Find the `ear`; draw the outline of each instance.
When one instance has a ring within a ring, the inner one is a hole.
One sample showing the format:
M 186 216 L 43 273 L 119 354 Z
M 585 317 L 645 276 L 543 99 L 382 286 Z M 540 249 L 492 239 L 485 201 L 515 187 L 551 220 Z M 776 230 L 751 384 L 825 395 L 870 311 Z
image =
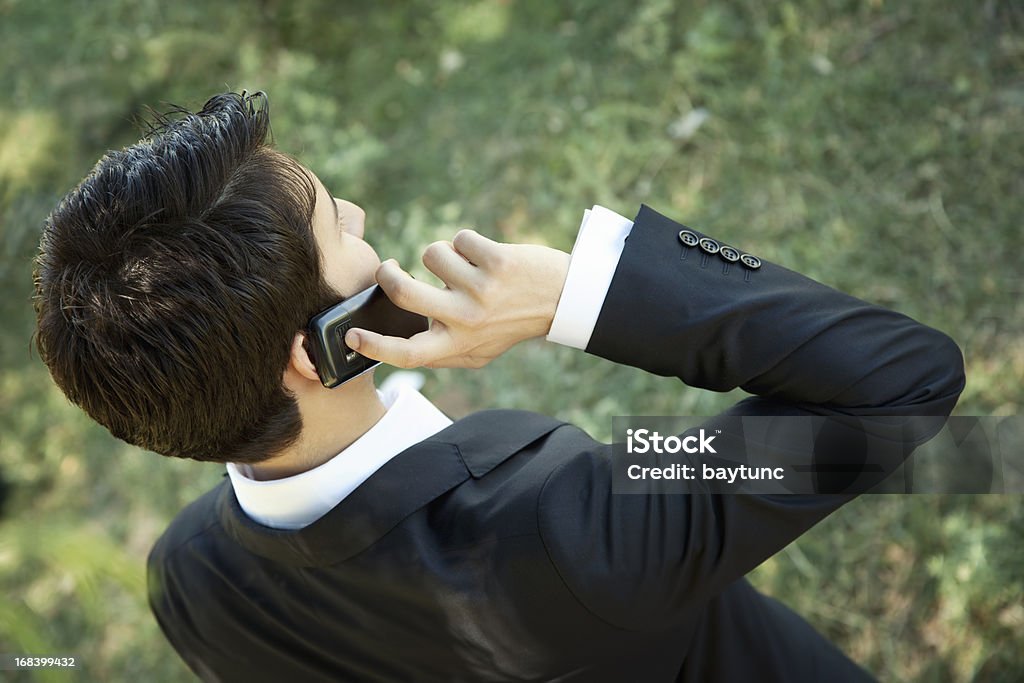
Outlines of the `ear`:
M 319 376 L 315 366 L 306 348 L 306 335 L 301 332 L 297 332 L 293 338 L 288 365 L 285 370 L 286 378 L 289 373 L 296 373 L 303 378 L 309 380 L 319 382 Z

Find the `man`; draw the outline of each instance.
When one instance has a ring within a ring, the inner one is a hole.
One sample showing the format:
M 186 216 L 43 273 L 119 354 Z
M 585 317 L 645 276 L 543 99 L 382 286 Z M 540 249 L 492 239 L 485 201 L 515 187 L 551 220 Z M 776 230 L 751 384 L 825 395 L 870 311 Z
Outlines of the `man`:
M 350 202 L 333 199 L 315 175 L 265 145 L 268 122 L 264 99 L 227 94 L 211 99 L 201 112 L 166 122 L 146 141 L 107 156 L 55 210 L 45 227 L 36 275 L 39 349 L 60 388 L 117 437 L 165 455 L 226 462 L 229 478 L 180 512 L 149 557 L 149 602 L 167 638 L 197 675 L 210 681 L 829 681 L 871 679 L 795 614 L 749 587 L 744 575 L 853 496 L 613 495 L 610 447 L 557 420 L 522 411 L 488 411 L 452 423 L 416 391 L 378 395 L 369 374 L 332 391 L 322 387 L 305 344 L 304 325 L 316 312 L 377 282 L 397 304 L 433 318 L 430 330 L 407 340 L 351 329 L 345 340 L 366 356 L 404 367 L 480 367 L 522 340 L 540 336 L 713 391 L 741 387 L 754 395 L 729 409 L 729 416 L 778 414 L 909 419 L 918 415 L 948 416 L 963 386 L 962 355 L 949 338 L 902 315 L 868 304 L 686 228 L 644 207 L 633 222 L 597 207 L 586 216 L 572 256 L 541 246 L 500 244 L 469 230 L 425 249 L 423 263 L 447 285 L 442 289 L 414 280 L 392 261 L 381 264 L 363 237 L 364 213 Z M 909 435 L 900 446 L 903 455 L 927 435 Z

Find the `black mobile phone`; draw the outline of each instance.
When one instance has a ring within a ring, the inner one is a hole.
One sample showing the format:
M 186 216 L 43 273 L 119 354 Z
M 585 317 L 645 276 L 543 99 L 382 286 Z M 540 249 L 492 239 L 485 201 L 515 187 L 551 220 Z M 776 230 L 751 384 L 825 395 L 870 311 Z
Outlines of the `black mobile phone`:
M 344 337 L 348 329 L 356 327 L 380 333 L 384 335 L 408 338 L 429 328 L 427 317 L 398 308 L 376 284 L 323 311 L 310 319 L 307 329 L 310 351 L 322 384 L 328 388 L 337 387 L 375 367 L 379 362 L 368 358 L 351 349 L 345 344 Z

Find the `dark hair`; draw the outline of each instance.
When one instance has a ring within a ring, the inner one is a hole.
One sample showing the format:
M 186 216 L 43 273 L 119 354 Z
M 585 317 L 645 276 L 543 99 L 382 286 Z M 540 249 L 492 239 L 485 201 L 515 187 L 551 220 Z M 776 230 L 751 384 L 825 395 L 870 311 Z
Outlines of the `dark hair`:
M 144 141 L 104 156 L 80 185 L 63 198 L 45 223 L 35 270 L 36 345 L 54 380 L 66 396 L 119 439 L 168 456 L 220 462 L 258 462 L 295 442 L 302 428 L 298 405 L 282 383 L 293 337 L 315 312 L 341 299 L 324 281 L 319 252 L 311 227 L 316 191 L 312 178 L 296 161 L 268 147 L 269 117 L 266 96 L 229 93 L 212 97 L 197 114 L 177 108 L 156 119 Z

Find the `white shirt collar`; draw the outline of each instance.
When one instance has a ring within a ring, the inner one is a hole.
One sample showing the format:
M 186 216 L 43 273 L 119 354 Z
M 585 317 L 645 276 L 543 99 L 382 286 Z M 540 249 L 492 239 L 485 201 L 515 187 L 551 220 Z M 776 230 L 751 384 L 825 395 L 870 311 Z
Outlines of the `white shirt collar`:
M 227 471 L 238 502 L 249 517 L 263 525 L 281 529 L 298 529 L 311 524 L 333 508 L 395 455 L 449 426 L 452 422 L 415 388 L 407 384 L 389 387 L 386 381 L 379 393 L 387 411 L 384 416 L 369 430 L 338 454 L 320 466 L 293 476 L 280 479 L 261 481 L 250 478 L 251 468 L 243 464 L 227 463 Z

